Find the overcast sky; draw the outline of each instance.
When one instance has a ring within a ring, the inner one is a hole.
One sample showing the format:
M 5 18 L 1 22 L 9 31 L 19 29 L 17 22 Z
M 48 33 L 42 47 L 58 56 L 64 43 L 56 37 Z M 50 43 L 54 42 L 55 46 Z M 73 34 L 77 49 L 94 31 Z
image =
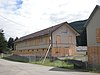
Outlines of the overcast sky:
M 5 34 L 5 37 L 8 39 L 10 37 L 16 38 L 14 37 L 18 36 L 16 37 L 21 37 L 34 32 L 41 30 L 54 25 L 59 23 L 67 21 L 67 22 L 71 22 L 80 20 L 84 20 L 88 18 L 96 5 L 100 5 L 100 0 L 0 0 L 0 29 L 3 29 Z

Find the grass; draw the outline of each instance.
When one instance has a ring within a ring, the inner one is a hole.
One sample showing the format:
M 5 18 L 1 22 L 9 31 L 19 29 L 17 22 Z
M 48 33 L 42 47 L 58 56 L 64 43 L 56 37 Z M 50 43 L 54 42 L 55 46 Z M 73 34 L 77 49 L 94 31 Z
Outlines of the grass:
M 9 55 L 1 58 L 4 59 L 12 61 L 19 62 L 28 63 L 30 61 L 28 59 L 18 56 L 13 55 Z
M 60 60 L 50 61 L 50 59 L 46 59 L 44 63 L 42 64 L 43 60 L 39 61 L 34 61 L 30 63 L 35 64 L 36 64 L 47 66 L 51 66 L 63 68 L 69 69 L 73 69 L 74 67 L 74 65 L 72 64 L 70 64 L 66 62 Z
M 20 60 L 18 59 L 14 59 L 16 60 L 9 58 L 5 57 L 1 58 L 3 59 L 16 62 L 29 63 L 26 61 Z
M 1 56 L 0 56 L 1 59 L 3 57 Z
M 0 58 L 2 58 L 10 56 L 12 54 L 2 54 L 4 55 L 0 55 Z
M 25 60 L 24 59 L 22 60 L 22 58 L 18 57 L 17 58 L 13 56 L 5 56 L 5 57 L 3 57 L 2 59 L 10 60 L 10 61 L 15 61 L 15 62 L 32 63 L 32 64 L 44 65 L 44 66 L 53 66 L 53 67 L 60 67 L 60 68 L 73 69 L 74 68 L 74 65 L 73 64 L 69 64 L 69 63 L 60 60 L 51 61 L 50 59 L 46 59 L 45 62 L 42 64 L 43 60 L 40 60 L 40 61 L 33 61 L 33 62 L 29 62 L 28 60 L 27 61 Z M 14 58 L 11 57 L 14 57 Z M 14 59 L 15 58 L 15 59 Z

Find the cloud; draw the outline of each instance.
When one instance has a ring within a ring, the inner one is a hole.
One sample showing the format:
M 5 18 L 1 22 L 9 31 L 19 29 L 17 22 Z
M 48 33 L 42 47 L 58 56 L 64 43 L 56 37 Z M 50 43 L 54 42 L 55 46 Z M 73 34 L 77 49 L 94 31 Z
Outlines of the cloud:
M 0 8 L 6 12 L 7 14 L 13 12 L 11 13 L 16 13 L 17 10 L 20 9 L 23 3 L 23 1 L 21 0 L 0 0 Z
M 49 14 L 50 15 L 49 18 L 52 23 L 58 23 L 63 21 L 66 20 L 67 16 L 66 18 L 67 15 L 65 16 L 66 13 L 62 11 L 63 12 Z
M 97 5 L 100 5 L 100 0 L 97 0 Z
M 8 38 L 9 37 L 16 37 L 16 36 L 20 37 L 24 35 L 28 35 L 27 34 L 35 32 L 43 29 L 54 25 L 65 21 L 70 22 L 78 20 L 87 19 L 91 13 L 96 4 L 98 4 L 100 3 L 99 0 L 0 0 L 0 15 L 2 15 L 2 16 L 15 22 L 15 23 L 12 22 L 1 17 L 0 18 L 0 27 L 4 29 L 6 37 Z

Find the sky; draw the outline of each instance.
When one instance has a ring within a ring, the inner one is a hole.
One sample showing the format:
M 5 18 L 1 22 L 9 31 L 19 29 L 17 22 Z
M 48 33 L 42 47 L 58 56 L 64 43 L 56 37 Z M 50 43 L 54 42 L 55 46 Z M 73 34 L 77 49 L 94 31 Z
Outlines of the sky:
M 68 23 L 80 20 L 83 20 L 88 19 L 88 18 L 95 7 L 96 5 L 100 5 L 100 0 L 0 0 L 0 29 L 3 29 L 4 31 L 4 33 L 7 40 L 10 37 L 14 37 L 12 38 L 19 37 L 19 38 L 21 37 L 38 31 L 55 25 L 63 22 L 67 21 Z

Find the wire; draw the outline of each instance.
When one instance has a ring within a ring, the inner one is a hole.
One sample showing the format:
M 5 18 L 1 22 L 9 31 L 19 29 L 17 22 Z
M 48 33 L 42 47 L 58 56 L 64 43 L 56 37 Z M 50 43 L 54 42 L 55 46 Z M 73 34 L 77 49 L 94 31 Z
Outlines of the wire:
M 5 17 L 1 15 L 0 16 L 0 17 L 8 21 L 9 22 L 11 22 L 17 25 L 22 26 L 26 28 L 29 28 L 27 26 L 20 24 L 16 22 Z M 12 36 L 7 33 L 5 33 L 5 35 L 11 37 L 9 36 Z M 14 35 L 13 37 L 15 37 Z M 1 29 L 1 28 L 0 27 L 0 29 Z M 18 30 L 18 29 L 17 28 L 17 30 Z
M 0 14 L 0 18 L 1 16 L 2 18 L 7 20 L 15 24 L 22 26 L 27 27 L 27 26 L 20 24 L 16 22 L 5 17 L 1 15 Z

